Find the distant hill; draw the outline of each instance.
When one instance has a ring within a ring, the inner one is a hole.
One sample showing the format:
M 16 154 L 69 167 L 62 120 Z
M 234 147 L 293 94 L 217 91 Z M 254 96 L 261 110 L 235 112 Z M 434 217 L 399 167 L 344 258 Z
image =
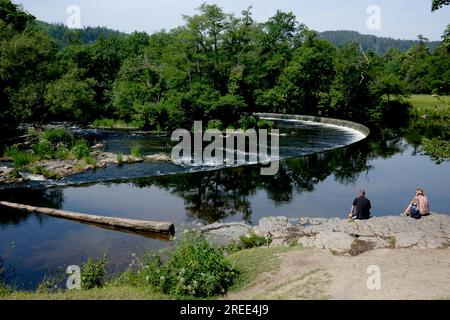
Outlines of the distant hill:
M 356 42 L 361 44 L 364 50 L 373 49 L 379 54 L 384 54 L 389 48 L 395 48 L 401 51 L 405 51 L 419 43 L 417 40 L 402 40 L 384 37 L 379 37 L 372 35 L 367 35 L 361 34 L 355 31 L 327 31 L 319 33 L 319 37 L 327 40 L 338 47 L 349 42 Z M 82 29 L 70 29 L 62 24 L 52 24 L 40 21 L 34 22 L 49 34 L 57 43 L 60 47 L 64 47 L 68 45 L 72 42 L 77 42 L 81 44 L 88 44 L 94 42 L 101 37 L 118 36 L 126 35 L 125 33 L 104 27 L 86 27 Z M 432 41 L 425 44 L 432 50 L 441 42 L 436 41 Z
M 52 24 L 40 21 L 35 21 L 36 25 L 45 30 L 56 42 L 60 47 L 64 47 L 68 45 L 72 42 L 77 42 L 81 44 L 89 44 L 94 42 L 101 37 L 120 36 L 126 34 L 119 31 L 114 30 L 104 27 L 86 27 L 82 29 L 70 29 L 66 26 L 62 24 Z
M 373 49 L 376 53 L 380 54 L 384 54 L 388 49 L 393 48 L 397 49 L 401 51 L 405 51 L 419 43 L 419 41 L 415 40 L 400 40 L 391 38 L 383 37 L 379 37 L 372 35 L 367 35 L 361 34 L 355 31 L 327 31 L 319 33 L 320 38 L 328 40 L 336 46 L 341 46 L 346 43 L 351 42 L 356 42 L 362 45 L 363 50 Z M 432 51 L 440 42 L 438 41 L 431 41 L 425 43 Z

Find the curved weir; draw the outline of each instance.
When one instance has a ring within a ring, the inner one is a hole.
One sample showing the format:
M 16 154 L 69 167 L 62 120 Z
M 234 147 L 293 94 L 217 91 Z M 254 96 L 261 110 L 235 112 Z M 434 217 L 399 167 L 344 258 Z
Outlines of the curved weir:
M 348 121 L 328 118 L 297 115 L 289 115 L 266 113 L 254 114 L 261 118 L 274 122 L 276 127 L 280 129 L 280 144 L 279 157 L 270 160 L 280 160 L 304 156 L 350 145 L 363 139 L 369 135 L 369 129 L 363 125 Z M 97 182 L 114 181 L 157 176 L 217 170 L 229 167 L 242 166 L 237 164 L 228 165 L 213 163 L 205 163 L 201 165 L 178 165 L 171 162 L 144 162 L 120 166 L 112 165 L 104 169 L 99 169 L 69 176 L 59 181 L 48 181 L 44 183 L 45 186 L 58 185 L 63 186 Z M 126 154 L 130 152 L 130 145 L 139 146 L 145 155 L 160 152 L 170 153 L 170 135 L 157 135 L 146 132 L 122 132 L 91 129 L 87 131 L 80 131 L 79 134 L 91 139 L 105 143 L 104 151 Z M 257 163 L 247 163 L 243 165 L 257 165 Z
M 244 222 L 249 225 L 256 225 L 263 217 L 274 216 L 286 217 L 297 222 L 302 217 L 325 218 L 346 217 L 350 203 L 359 187 L 366 189 L 374 206 L 372 214 L 376 216 L 390 215 L 404 209 L 402 200 L 409 200 L 411 188 L 418 181 L 422 181 L 427 192 L 432 196 L 433 212 L 448 212 L 448 190 L 450 163 L 444 163 L 438 166 L 427 157 L 417 153 L 417 146 L 410 144 L 400 136 L 392 138 L 377 137 L 361 140 L 370 132 L 364 126 L 338 120 L 310 117 L 261 114 L 260 118 L 271 119 L 280 131 L 280 169 L 275 176 L 261 176 L 259 164 L 228 168 L 178 166 L 172 163 L 138 163 L 88 172 L 59 181 L 61 187 L 52 182 L 36 188 L 30 187 L 0 190 L 0 200 L 40 207 L 117 218 L 150 221 L 171 221 L 178 235 L 181 230 L 219 222 Z M 98 257 L 107 252 L 111 271 L 122 270 L 130 264 L 132 253 L 141 254 L 168 247 L 170 243 L 140 235 L 101 228 L 96 225 L 84 224 L 47 215 L 23 213 L 3 206 L 0 210 L 0 257 L 7 256 L 6 267 L 14 267 L 21 283 L 30 288 L 35 287 L 49 271 L 70 265 L 80 265 L 89 257 Z M 103 144 L 102 151 L 129 154 L 132 147 L 139 147 L 144 156 L 162 152 L 170 153 L 170 135 L 139 132 L 127 132 L 93 129 L 76 129 L 74 134 L 91 139 L 90 143 Z

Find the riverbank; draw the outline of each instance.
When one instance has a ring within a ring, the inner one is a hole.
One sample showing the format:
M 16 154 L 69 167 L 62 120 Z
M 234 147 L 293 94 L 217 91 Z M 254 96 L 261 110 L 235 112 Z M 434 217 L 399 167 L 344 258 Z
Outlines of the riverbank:
M 450 249 L 378 249 L 365 252 L 357 256 L 337 256 L 325 249 L 315 249 L 296 246 L 279 246 L 248 249 L 240 251 L 229 256 L 234 265 L 241 270 L 241 279 L 230 290 L 227 294 L 217 299 L 243 300 L 262 299 L 278 300 L 283 299 L 303 300 L 310 299 L 349 299 L 353 300 L 392 299 L 450 299 Z M 54 293 L 42 292 L 24 292 L 16 291 L 0 296 L 0 299 L 25 300 L 171 300 L 177 297 L 165 295 L 147 287 L 126 286 L 109 283 L 105 287 L 88 290 L 67 290 Z M 371 274 L 367 272 L 370 266 L 378 266 L 380 273 L 380 285 L 378 289 L 368 289 L 367 281 Z
M 234 269 L 238 270 L 239 276 L 225 295 L 212 297 L 208 299 L 410 299 L 450 299 L 450 216 L 434 213 L 419 220 L 397 216 L 376 217 L 362 221 L 349 221 L 345 219 L 304 218 L 290 219 L 283 217 L 269 217 L 261 219 L 258 224 L 252 227 L 243 223 L 215 223 L 201 228 L 202 233 L 211 241 L 223 245 L 229 253 L 227 257 Z M 103 287 L 86 290 L 65 290 L 52 293 L 40 290 L 34 292 L 12 291 L 0 293 L 1 299 L 146 299 L 159 300 L 176 299 L 178 297 L 162 293 L 147 285 L 134 285 L 120 280 L 126 273 L 109 279 Z M 260 247 L 230 251 L 230 244 L 242 241 L 242 237 L 259 237 L 266 240 L 259 243 Z M 368 286 L 368 280 L 374 271 L 379 272 L 380 281 L 375 288 Z
M 265 237 L 271 237 L 271 246 L 290 244 L 322 249 L 327 249 L 335 255 L 347 255 L 354 256 L 373 249 L 409 249 L 413 248 L 422 249 L 450 248 L 450 215 L 433 213 L 418 220 L 407 217 L 395 216 L 373 217 L 367 220 L 351 220 L 336 218 L 305 218 L 269 217 L 261 219 L 257 225 L 251 226 L 244 223 L 215 223 L 202 228 L 202 232 L 213 242 L 225 245 L 234 241 L 247 234 L 254 234 Z
M 67 159 L 59 160 L 55 159 L 43 160 L 34 163 L 30 166 L 19 170 L 15 170 L 12 159 L 7 158 L 3 158 L 0 167 L 0 185 L 18 185 L 33 181 L 59 180 L 72 175 L 88 171 L 88 170 L 103 169 L 113 165 L 122 165 L 145 162 L 170 162 L 172 158 L 168 154 L 161 153 L 143 156 L 115 154 L 115 153 L 100 151 L 101 145 L 93 145 L 91 149 L 89 160 L 81 159 Z

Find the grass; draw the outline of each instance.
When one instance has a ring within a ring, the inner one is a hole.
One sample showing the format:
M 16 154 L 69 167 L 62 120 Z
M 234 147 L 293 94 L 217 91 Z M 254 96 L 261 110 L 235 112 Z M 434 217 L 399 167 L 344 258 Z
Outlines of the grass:
M 427 126 L 431 126 L 434 128 L 432 132 L 438 130 L 439 134 L 426 138 L 422 139 L 423 153 L 428 156 L 434 161 L 439 164 L 445 161 L 450 161 L 450 144 L 449 140 L 450 136 L 450 96 L 413 95 L 412 95 L 408 101 L 414 106 L 410 114 L 414 117 L 421 118 L 417 120 L 423 123 Z
M 136 158 L 140 158 L 142 156 L 142 152 L 140 148 L 136 146 L 133 146 L 131 149 L 131 155 Z
M 76 289 L 64 291 L 60 291 L 53 293 L 41 293 L 18 291 L 13 292 L 0 297 L 0 299 L 17 300 L 145 300 L 164 300 L 171 299 L 170 297 L 157 292 L 150 288 L 126 286 L 107 285 L 102 288 L 96 288 L 89 290 L 78 290 Z
M 302 249 L 302 247 L 296 246 L 278 246 L 274 247 L 261 247 L 243 250 L 233 253 L 228 256 L 233 265 L 240 273 L 237 280 L 230 289 L 231 292 L 236 292 L 245 289 L 254 284 L 260 275 L 265 272 L 271 272 L 273 273 L 279 270 L 281 260 L 279 255 L 283 253 Z
M 91 127 L 98 128 L 119 129 L 138 129 L 138 127 L 132 123 L 128 123 L 122 120 L 109 119 L 105 118 L 103 119 L 98 119 L 94 121 L 91 125 Z
M 413 95 L 407 100 L 413 105 L 412 114 L 414 116 L 420 116 L 418 117 L 426 116 L 430 118 L 441 119 L 450 119 L 450 96 L 443 96 L 421 95 Z
M 116 157 L 117 157 L 117 162 L 119 166 L 122 166 L 124 162 L 124 158 L 122 153 L 118 153 Z
M 87 165 L 96 167 L 96 160 L 92 157 L 90 147 L 85 139 L 75 140 L 72 134 L 62 129 L 51 129 L 43 131 L 37 131 L 33 130 L 29 132 L 26 143 L 27 148 L 17 145 L 7 148 L 3 156 L 12 159 L 15 169 L 15 174 L 24 169 L 30 171 L 35 174 L 41 174 L 47 178 L 54 179 L 59 178 L 58 174 L 45 169 L 45 165 L 36 162 L 46 160 L 82 160 Z
M 142 299 L 151 300 L 167 300 L 178 299 L 179 297 L 162 293 L 155 288 L 145 285 L 135 285 L 118 280 L 128 273 L 127 272 L 117 275 L 111 279 L 106 281 L 103 287 L 86 290 L 77 290 L 77 289 L 52 292 L 40 291 L 22 291 L 12 290 L 5 287 L 0 291 L 0 299 L 23 300 L 130 300 L 138 300 Z M 298 246 L 279 246 L 275 247 L 261 247 L 243 250 L 230 254 L 227 258 L 235 269 L 239 271 L 239 276 L 230 288 L 229 292 L 237 292 L 251 286 L 258 278 L 262 273 L 269 272 L 275 273 L 279 268 L 281 261 L 279 254 L 287 252 L 302 249 Z M 217 297 L 209 297 L 205 299 L 214 299 Z

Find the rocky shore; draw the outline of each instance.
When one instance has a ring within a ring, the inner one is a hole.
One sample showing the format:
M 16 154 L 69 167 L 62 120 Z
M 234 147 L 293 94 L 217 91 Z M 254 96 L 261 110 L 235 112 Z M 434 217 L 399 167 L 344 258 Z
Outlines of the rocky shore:
M 433 249 L 450 247 L 450 215 L 433 213 L 419 220 L 406 217 L 394 216 L 374 217 L 368 220 L 356 220 L 350 221 L 346 219 L 332 218 L 302 218 L 270 217 L 262 218 L 257 225 L 251 226 L 244 223 L 216 223 L 202 227 L 201 231 L 212 241 L 216 243 L 225 244 L 238 240 L 242 236 L 253 233 L 258 235 L 272 238 L 272 246 L 287 244 L 296 244 L 306 247 L 329 249 L 334 255 L 349 255 L 354 256 L 371 249 L 392 248 L 416 248 L 421 249 L 426 248 Z
M 29 170 L 24 169 L 17 172 L 14 169 L 10 159 L 1 159 L 3 164 L 0 164 L 0 185 L 5 185 L 22 184 L 31 181 L 44 181 L 49 179 L 56 180 L 75 174 L 98 168 L 104 169 L 111 165 L 118 165 L 120 157 L 120 164 L 128 164 L 144 162 L 171 162 L 170 155 L 162 153 L 137 157 L 132 155 L 123 155 L 119 156 L 113 153 L 100 151 L 101 145 L 96 145 L 92 147 L 91 157 L 95 160 L 94 164 L 87 163 L 83 160 L 68 159 L 64 160 L 43 160 L 33 163 L 33 168 L 38 168 L 37 172 L 34 173 Z

